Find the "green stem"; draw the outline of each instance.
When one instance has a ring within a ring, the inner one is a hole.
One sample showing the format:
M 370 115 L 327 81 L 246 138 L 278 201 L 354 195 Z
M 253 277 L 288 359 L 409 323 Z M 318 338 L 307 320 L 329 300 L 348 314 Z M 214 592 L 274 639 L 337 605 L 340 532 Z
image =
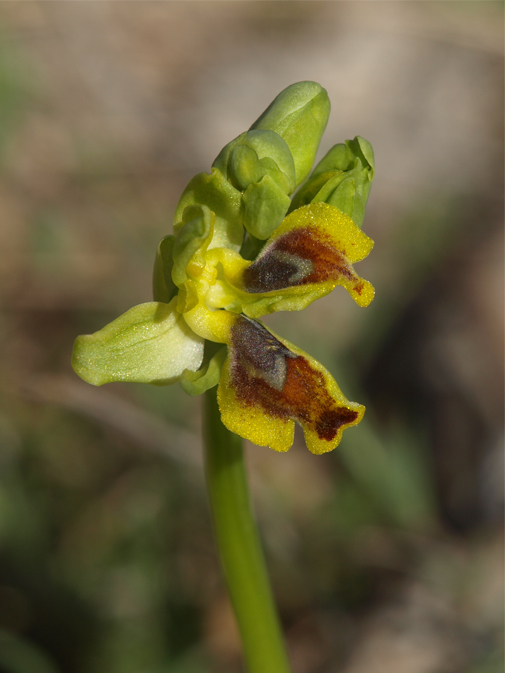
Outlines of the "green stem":
M 227 430 L 221 422 L 215 388 L 205 393 L 204 430 L 204 440 L 206 448 L 206 469 L 208 490 L 216 538 L 229 593 L 235 612 L 244 648 L 244 654 L 249 673 L 290 673 L 290 668 L 271 591 L 258 532 L 251 510 L 241 438 Z

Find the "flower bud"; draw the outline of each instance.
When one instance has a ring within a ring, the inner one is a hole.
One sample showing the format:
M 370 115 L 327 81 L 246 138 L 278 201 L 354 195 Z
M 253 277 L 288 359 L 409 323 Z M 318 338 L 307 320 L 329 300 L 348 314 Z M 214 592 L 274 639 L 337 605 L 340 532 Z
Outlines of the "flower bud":
M 177 235 L 184 225 L 183 215 L 187 207 L 200 205 L 208 207 L 215 214 L 215 220 L 212 247 L 226 247 L 238 251 L 243 242 L 244 232 L 241 220 L 242 194 L 229 183 L 218 169 L 212 168 L 211 174 L 199 173 L 189 182 L 182 195 L 177 206 L 174 217 L 174 233 Z
M 374 175 L 374 154 L 370 143 L 357 135 L 353 140 L 348 140 L 343 144 L 337 144 L 328 152 L 315 168 L 306 184 L 298 192 L 292 202 L 291 211 L 309 203 L 324 202 L 335 206 L 351 218 L 359 228 L 363 223 L 365 208 Z
M 234 187 L 240 191 L 245 191 L 250 184 L 260 182 L 267 174 L 280 187 L 285 194 L 290 194 L 295 188 L 295 167 L 291 153 L 285 141 L 276 132 L 263 130 L 253 130 L 242 134 L 223 148 L 213 164 Z
M 258 239 L 265 240 L 273 233 L 282 222 L 291 204 L 289 197 L 283 192 L 268 174 L 260 182 L 251 184 L 243 194 L 244 209 L 243 218 L 243 223 L 248 232 Z
M 213 169 L 219 170 L 232 186 L 242 193 L 243 208 L 242 221 L 249 233 L 262 240 L 267 239 L 283 220 L 291 203 L 288 196 L 295 188 L 295 168 L 292 156 L 287 144 L 277 133 L 267 130 L 253 130 L 242 134 L 224 148 L 213 163 Z
M 301 184 L 310 172 L 320 141 L 328 120 L 330 109 L 330 103 L 326 90 L 316 83 L 309 81 L 304 81 L 293 84 L 281 92 L 250 128 L 253 129 L 274 131 L 286 142 L 293 157 L 295 167 L 296 185 Z

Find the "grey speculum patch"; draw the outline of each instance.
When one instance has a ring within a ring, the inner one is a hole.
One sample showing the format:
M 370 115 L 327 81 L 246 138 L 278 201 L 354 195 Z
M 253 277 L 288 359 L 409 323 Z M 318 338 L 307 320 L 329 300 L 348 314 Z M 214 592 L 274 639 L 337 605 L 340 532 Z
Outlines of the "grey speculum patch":
M 273 249 L 268 251 L 244 271 L 243 280 L 246 291 L 250 293 L 261 293 L 284 289 L 301 284 L 313 271 L 314 265 L 312 261 L 287 252 Z
M 240 358 L 241 362 L 250 376 L 261 378 L 273 388 L 281 392 L 285 385 L 287 373 L 287 365 L 286 358 L 295 359 L 299 357 L 290 350 L 270 333 L 265 327 L 258 322 L 242 315 L 232 328 L 232 339 L 236 357 Z

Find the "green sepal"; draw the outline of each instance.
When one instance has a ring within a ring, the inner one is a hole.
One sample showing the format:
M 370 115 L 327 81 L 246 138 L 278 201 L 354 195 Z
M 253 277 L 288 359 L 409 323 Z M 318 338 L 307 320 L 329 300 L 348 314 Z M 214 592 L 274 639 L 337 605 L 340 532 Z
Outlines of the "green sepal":
M 186 393 L 192 396 L 197 396 L 202 394 L 219 383 L 221 373 L 227 354 L 227 348 L 224 346 L 218 350 L 216 354 L 202 368 L 195 372 L 186 369 L 183 373 L 180 382 L 181 386 Z
M 213 168 L 210 174 L 204 173 L 197 174 L 189 183 L 181 196 L 174 215 L 174 232 L 176 236 L 184 225 L 183 216 L 186 207 L 193 205 L 204 205 L 214 212 L 215 216 L 214 232 L 211 247 L 226 247 L 238 251 L 243 242 L 244 232 L 242 224 L 242 197 L 241 192 L 234 188 L 217 168 Z
M 250 185 L 243 194 L 244 208 L 243 223 L 248 232 L 259 239 L 266 240 L 281 223 L 285 216 L 291 203 L 290 199 L 272 179 L 269 175 L 265 175 L 261 181 Z
M 364 219 L 366 203 L 364 196 L 365 191 L 367 195 L 370 189 L 364 190 L 362 182 L 352 174 L 337 172 L 334 176 L 326 180 L 319 191 L 310 199 L 309 203 L 323 202 L 337 207 L 340 211 L 349 216 L 358 227 L 361 227 Z M 316 177 L 316 181 L 321 177 L 329 175 L 326 173 Z
M 185 208 L 182 217 L 183 225 L 176 237 L 173 252 L 172 280 L 180 289 L 190 277 L 194 277 L 201 273 L 205 267 L 204 255 L 213 237 L 214 230 L 215 214 L 207 206 L 193 205 Z M 191 261 L 191 268 L 187 268 Z
M 274 100 L 260 117 L 251 125 L 251 130 L 255 129 L 275 131 L 287 144 L 293 157 L 295 167 L 296 185 L 301 184 L 305 179 L 311 170 L 322 135 L 327 123 L 330 111 L 330 103 L 326 90 L 316 83 L 309 81 L 304 81 L 293 84 L 282 91 Z
M 160 242 L 157 248 L 153 272 L 153 299 L 160 302 L 169 303 L 177 291 L 177 288 L 172 279 L 173 256 L 173 252 L 175 241 L 175 235 L 166 235 Z
M 186 323 L 183 317 L 176 311 L 177 297 L 168 304 L 159 302 L 151 302 L 135 306 L 100 330 L 91 335 L 81 335 L 76 339 L 73 350 L 72 363 L 75 372 L 86 382 L 99 386 L 107 383 L 121 381 L 169 385 L 179 380 L 185 369 L 195 371 L 200 367 L 203 357 L 204 340 L 193 332 Z
M 364 217 L 365 209 L 374 174 L 374 154 L 370 143 L 357 135 L 353 140 L 348 140 L 343 143 L 334 146 L 317 165 L 314 169 L 308 181 L 302 187 L 294 197 L 290 208 L 291 212 L 304 205 L 317 202 L 324 202 L 337 207 L 352 219 L 357 226 L 361 227 Z

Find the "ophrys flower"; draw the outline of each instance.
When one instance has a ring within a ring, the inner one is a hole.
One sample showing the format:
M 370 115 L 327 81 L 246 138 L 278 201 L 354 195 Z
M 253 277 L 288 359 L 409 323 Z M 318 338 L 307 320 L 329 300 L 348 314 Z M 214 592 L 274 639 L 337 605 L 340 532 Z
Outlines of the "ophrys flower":
M 258 318 L 273 312 L 300 310 L 341 284 L 360 306 L 367 306 L 375 295 L 372 286 L 356 274 L 352 265 L 368 255 L 374 243 L 359 229 L 373 176 L 373 152 L 369 143 L 360 137 L 331 149 L 306 180 L 328 118 L 329 102 L 325 89 L 312 82 L 301 82 L 285 89 L 250 129 L 227 145 L 217 157 L 210 174 L 202 173 L 193 178 L 184 192 L 175 213 L 174 234 L 163 238 L 157 250 L 153 284 L 155 301 L 136 306 L 93 335 L 79 336 L 74 346 L 73 367 L 83 379 L 97 386 L 117 380 L 167 385 L 179 381 L 187 393 L 197 395 L 219 383 L 218 397 L 223 423 L 234 432 L 256 443 L 284 452 L 292 445 L 295 422 L 302 426 L 308 448 L 317 455 L 333 449 L 339 443 L 344 429 L 360 422 L 365 407 L 347 400 L 328 371 L 311 357 L 269 330 Z M 302 184 L 293 200 L 289 197 Z

